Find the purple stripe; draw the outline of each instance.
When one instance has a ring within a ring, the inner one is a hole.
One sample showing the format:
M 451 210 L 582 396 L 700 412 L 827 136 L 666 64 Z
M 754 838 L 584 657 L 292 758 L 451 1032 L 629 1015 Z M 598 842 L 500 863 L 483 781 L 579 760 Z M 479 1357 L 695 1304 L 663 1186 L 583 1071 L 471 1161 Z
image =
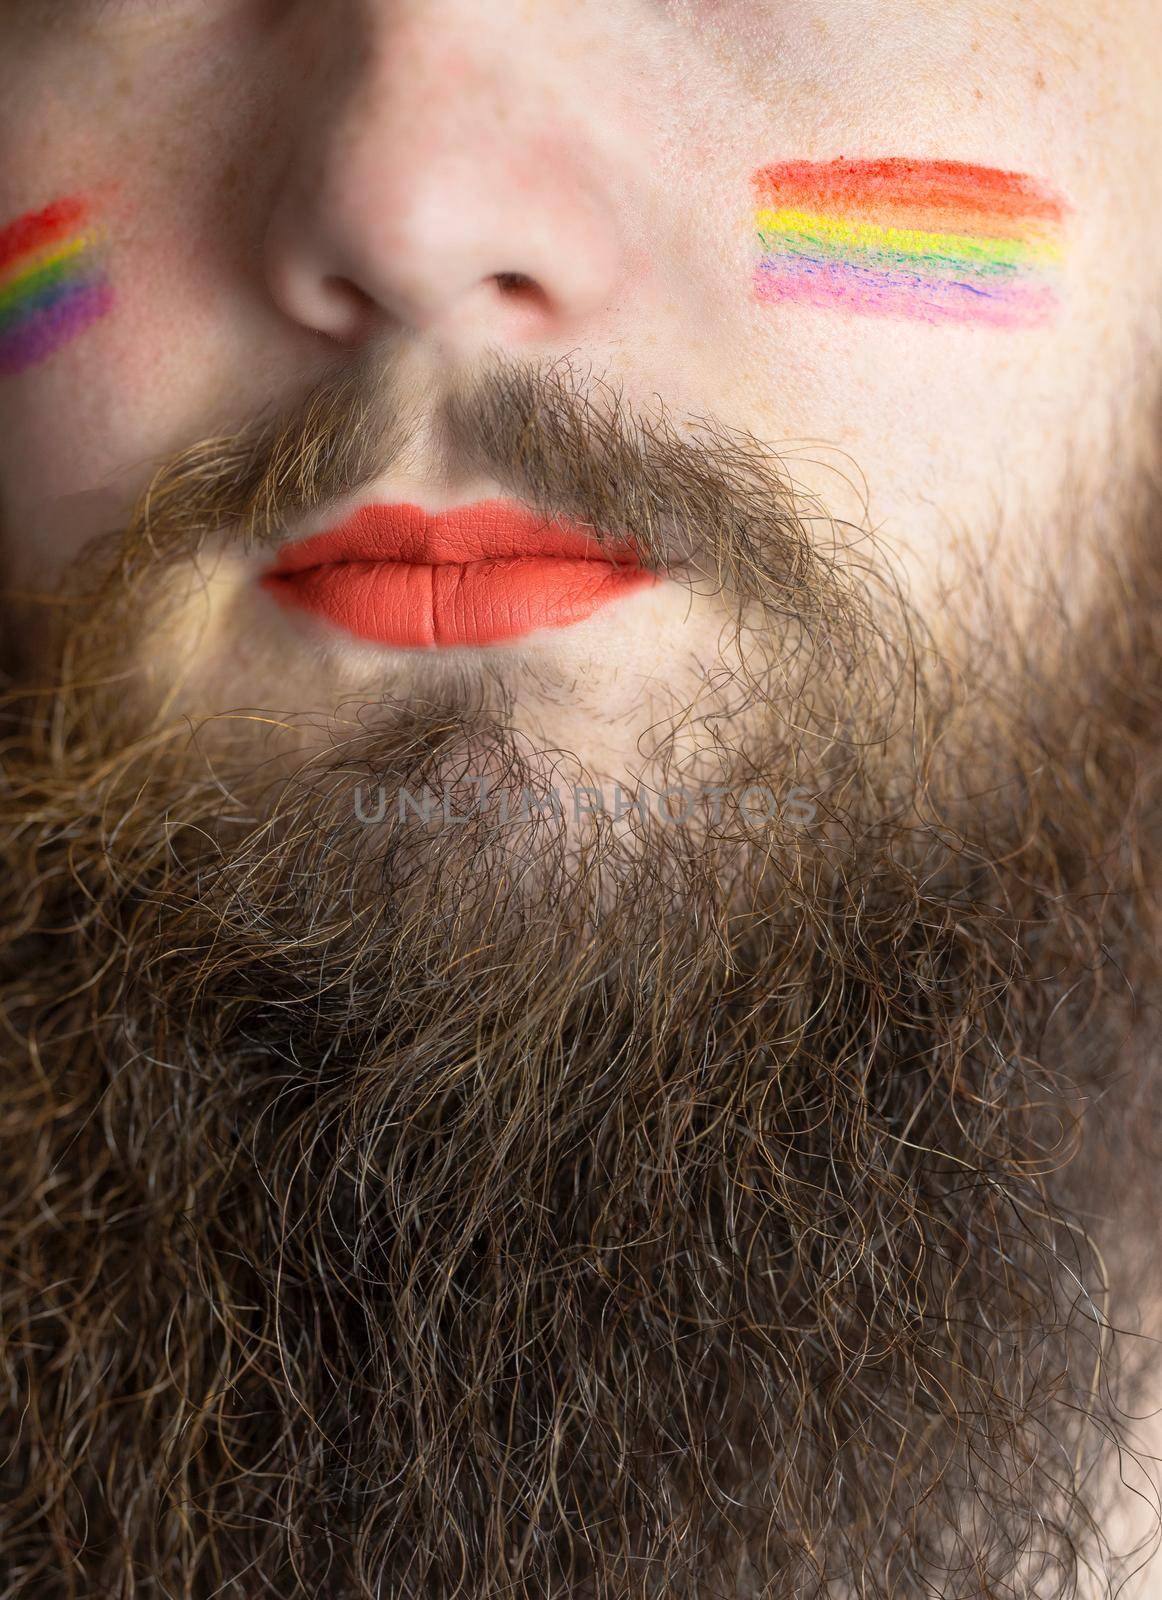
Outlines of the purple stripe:
M 85 282 L 74 287 L 71 292 L 49 304 L 33 308 L 27 315 L 0 335 L 0 375 L 15 375 L 40 362 L 77 336 L 111 309 L 114 299 L 112 287 L 107 281 Z
M 924 273 L 865 268 L 850 263 L 799 261 L 762 262 L 756 270 L 754 286 L 757 297 L 766 301 L 786 300 L 817 307 L 850 310 L 869 315 L 953 323 L 977 322 L 999 327 L 1035 326 L 1046 322 L 1058 304 L 1053 290 L 1035 282 L 984 284 L 929 276 Z

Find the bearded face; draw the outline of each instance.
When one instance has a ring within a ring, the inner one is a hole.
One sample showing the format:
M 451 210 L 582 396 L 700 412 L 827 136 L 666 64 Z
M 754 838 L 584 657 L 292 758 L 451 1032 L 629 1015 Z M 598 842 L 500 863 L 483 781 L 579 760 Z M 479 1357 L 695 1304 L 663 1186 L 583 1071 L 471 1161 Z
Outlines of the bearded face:
M 23 1416 L 10 1469 L 24 1569 L 50 1587 L 62 1547 L 76 1549 L 96 1593 L 139 1571 L 151 1580 L 327 1594 L 682 1593 L 910 1593 L 938 1567 L 964 1595 L 1036 1554 L 1066 1593 L 1098 1527 L 1084 1488 L 1112 1447 L 1136 1368 L 1111 1348 L 1108 1263 L 1076 1209 L 1112 1149 L 1131 1166 L 1131 1101 L 1118 1092 L 1147 927 L 1139 892 L 1156 706 L 1138 671 L 1156 645 L 1150 510 L 1126 526 L 1119 559 L 1082 635 L 1045 640 L 1043 665 L 998 656 L 970 678 L 842 555 L 825 562 L 768 460 L 679 443 L 614 414 L 585 436 L 559 430 L 565 389 L 527 372 L 448 415 L 505 463 L 605 530 L 625 525 L 615 477 L 593 507 L 579 499 L 587 462 L 638 447 L 629 489 L 699 514 L 636 530 L 655 566 L 720 608 L 739 658 L 697 687 L 645 774 L 714 773 L 721 803 L 679 824 L 528 805 L 561 770 L 521 727 L 521 684 L 499 664 L 486 692 L 361 699 L 359 717 L 191 716 L 216 560 L 244 559 L 302 506 L 357 486 L 322 481 L 317 463 L 342 460 L 323 428 L 359 443 L 348 392 L 329 393 L 294 418 L 186 454 L 159 477 L 134 523 L 71 574 L 40 680 L 12 692 L 6 774 L 5 1015 L 12 1075 L 9 1160 L 22 1198 L 10 1232 L 9 1370 Z M 811 805 L 755 823 L 733 797 L 759 776 L 776 795 L 795 777 Z M 1114 1137 L 1088 1153 L 1082 1113 L 1108 1100 Z M 488 779 L 448 817 L 442 801 L 472 774 Z
M 852 148 L 875 145 L 847 18 L 666 14 L 621 1 L 456 32 L 473 8 L 213 4 L 201 12 L 11 13 L 13 56 L 30 79 L 89 96 L 94 184 L 112 149 L 136 151 L 141 177 L 27 211 L 0 236 L 0 361 L 9 442 L 0 454 L 0 1133 L 4 1147 L 0 1352 L 5 1388 L 0 1594 L 30 1600 L 312 1596 L 312 1600 L 908 1600 L 1111 1595 L 1158 1541 L 1126 1500 L 1153 1494 L 1137 1420 L 1157 1403 L 1151 1340 L 1155 1171 L 1160 588 L 1155 361 L 1139 359 L 1156 281 L 1143 267 L 1111 332 L 1101 242 L 1154 195 L 1155 164 L 1102 191 L 1082 140 L 1049 161 L 906 158 L 773 150 L 760 62 L 781 61 L 780 115 L 807 130 L 824 92 Z M 727 237 L 729 175 L 743 148 L 763 215 L 745 297 L 715 275 L 728 246 L 643 240 L 672 162 Z M 1126 91 L 1159 31 L 1143 12 L 1134 50 L 1114 49 L 1026 127 L 1029 150 L 1062 142 L 1060 101 L 1114 117 L 1110 148 L 1153 151 L 1162 135 Z M 883 14 L 881 71 L 948 72 L 953 24 Z M 532 165 L 504 131 L 536 84 L 592 97 L 583 137 L 527 111 Z M 1051 59 L 958 0 L 1015 99 Z M 503 506 L 522 547 L 448 542 L 463 508 Z M 168 370 L 127 327 L 131 296 L 184 331 Z M 498 90 L 467 184 L 456 157 L 472 144 L 453 112 Z M 575 358 L 625 335 L 624 386 Z M 27 182 L 31 144 L 10 112 L 0 143 Z M 463 232 L 425 231 L 434 202 L 455 197 Z M 761 313 L 766 378 L 737 353 Z M 191 221 L 157 201 L 182 170 Z M 380 546 L 389 513 L 428 529 Z M 735 133 L 707 153 L 707 118 Z

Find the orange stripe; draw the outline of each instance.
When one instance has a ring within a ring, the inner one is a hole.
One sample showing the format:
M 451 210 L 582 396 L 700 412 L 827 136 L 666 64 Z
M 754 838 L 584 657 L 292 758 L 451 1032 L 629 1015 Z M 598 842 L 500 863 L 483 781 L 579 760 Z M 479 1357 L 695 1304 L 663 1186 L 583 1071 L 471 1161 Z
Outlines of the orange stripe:
M 918 162 L 900 158 L 882 161 L 791 162 L 764 167 L 755 173 L 751 183 L 759 205 L 874 215 L 882 207 L 889 208 L 898 219 L 902 213 L 941 215 L 941 227 L 947 229 L 951 212 L 988 218 L 987 231 L 997 234 L 999 218 L 1019 222 L 1060 223 L 1067 210 L 1062 200 L 1037 180 L 1020 174 L 950 162 Z

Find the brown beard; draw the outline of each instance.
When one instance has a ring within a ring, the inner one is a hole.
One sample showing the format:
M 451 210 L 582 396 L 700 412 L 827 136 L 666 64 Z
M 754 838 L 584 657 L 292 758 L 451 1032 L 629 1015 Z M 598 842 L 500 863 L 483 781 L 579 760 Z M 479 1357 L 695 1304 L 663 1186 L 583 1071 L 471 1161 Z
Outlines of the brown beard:
M 381 707 L 375 724 L 303 763 L 280 745 L 258 769 L 252 723 L 191 740 L 124 671 L 131 637 L 140 661 L 196 541 L 237 518 L 258 539 L 284 506 L 325 499 L 366 471 L 348 397 L 288 429 L 194 452 L 171 468 L 55 636 L 44 686 L 12 686 L 2 776 L 0 1006 L 9 1204 L 3 1221 L 5 1596 L 549 1597 L 1068 1596 L 1103 1553 L 1095 1467 L 1117 1448 L 1138 1375 L 1116 1326 L 1132 1299 L 1126 1236 L 1085 1214 L 1136 1197 L 1143 1078 L 1127 1089 L 1156 983 L 1152 912 L 1158 722 L 1159 513 L 1133 513 L 1082 627 L 976 658 L 973 679 L 932 651 L 902 601 L 893 618 L 841 562 L 825 563 L 771 481 L 745 480 L 746 457 L 655 449 L 609 470 L 621 431 L 569 439 L 548 388 L 513 383 L 493 405 L 465 406 L 457 424 L 526 491 L 618 533 L 651 469 L 706 533 L 705 567 L 811 670 L 748 673 L 746 729 L 716 764 L 785 789 L 789 762 L 819 803 L 814 827 L 777 823 L 757 842 L 728 810 L 719 827 L 570 838 L 547 821 L 499 831 L 482 817 L 448 838 L 395 813 L 371 830 L 352 815 L 355 782 L 418 793 L 485 766 L 510 790 L 544 776 L 495 706 Z

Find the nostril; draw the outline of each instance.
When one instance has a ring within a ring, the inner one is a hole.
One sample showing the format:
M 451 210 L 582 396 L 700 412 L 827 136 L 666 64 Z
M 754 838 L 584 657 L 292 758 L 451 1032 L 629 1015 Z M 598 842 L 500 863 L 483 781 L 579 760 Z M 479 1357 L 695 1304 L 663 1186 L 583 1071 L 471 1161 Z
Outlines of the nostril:
M 548 304 L 548 297 L 540 286 L 530 277 L 520 272 L 503 271 L 494 275 L 496 284 L 506 296 L 515 300 L 521 300 L 542 308 Z

